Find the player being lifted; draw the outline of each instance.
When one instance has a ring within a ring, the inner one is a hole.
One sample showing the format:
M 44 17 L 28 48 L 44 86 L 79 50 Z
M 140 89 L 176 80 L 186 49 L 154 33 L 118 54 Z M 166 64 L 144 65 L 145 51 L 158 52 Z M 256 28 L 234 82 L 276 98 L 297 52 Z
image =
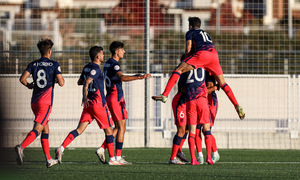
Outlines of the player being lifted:
M 156 101 L 161 101 L 165 103 L 169 94 L 171 90 L 178 80 L 181 74 L 188 71 L 192 69 L 203 68 L 207 70 L 213 74 L 220 85 L 222 89 L 226 94 L 234 106 L 241 120 L 245 118 L 245 114 L 242 108 L 238 103 L 235 97 L 233 92 L 229 86 L 225 81 L 222 69 L 219 63 L 218 53 L 215 49 L 211 39 L 207 32 L 203 31 L 200 27 L 201 26 L 201 22 L 200 18 L 196 17 L 189 17 L 188 22 L 189 20 L 189 30 L 186 34 L 186 57 L 183 62 L 178 65 L 173 72 L 169 80 L 163 93 L 157 96 L 151 96 Z
M 114 153 L 114 141 L 113 132 L 112 128 L 113 122 L 110 115 L 105 98 L 104 91 L 104 76 L 100 69 L 100 65 L 104 60 L 103 48 L 99 46 L 94 46 L 89 50 L 89 54 L 92 62 L 91 62 L 84 66 L 80 77 L 78 81 L 78 85 L 83 85 L 83 90 L 82 105 L 84 106 L 83 110 L 77 129 L 71 131 L 65 139 L 61 146 L 56 149 L 55 152 L 59 163 L 61 163 L 63 153 L 65 149 L 77 136 L 82 134 L 89 124 L 95 119 L 99 127 L 104 130 L 105 134 L 105 141 L 107 145 L 110 158 L 108 164 L 111 165 L 121 165 L 115 160 Z
M 38 60 L 31 62 L 24 71 L 20 78 L 20 82 L 29 89 L 33 89 L 33 92 L 31 100 L 31 108 L 35 116 L 34 124 L 33 128 L 27 135 L 23 142 L 19 145 L 15 146 L 15 150 L 17 154 L 17 161 L 20 166 L 23 162 L 23 152 L 25 148 L 35 140 L 38 135 L 42 132 L 41 137 L 41 142 L 42 146 L 46 159 L 46 165 L 48 168 L 56 164 L 57 164 L 57 160 L 52 159 L 50 155 L 49 148 L 49 123 L 49 116 L 52 109 L 53 99 L 54 85 L 56 81 L 62 87 L 64 84 L 64 79 L 62 75 L 61 70 L 59 63 L 50 59 L 53 43 L 51 39 L 46 38 L 41 40 L 36 44 L 39 50 L 42 57 Z M 32 73 L 33 82 L 28 84 L 27 79 Z
M 122 85 L 122 81 L 131 81 L 141 79 L 149 78 L 152 76 L 149 74 L 130 76 L 124 75 L 121 69 L 119 62 L 124 56 L 125 52 L 123 43 L 118 41 L 113 41 L 110 46 L 110 50 L 112 57 L 105 62 L 104 69 L 105 81 L 107 93 L 106 98 L 109 109 L 112 115 L 112 118 L 116 127 L 113 130 L 113 136 L 116 137 L 116 149 L 115 153 L 116 155 L 116 159 L 120 164 L 127 165 L 131 163 L 124 160 L 124 159 L 121 155 L 126 127 L 126 119 L 128 119 L 128 115 L 125 107 L 125 103 Z M 106 163 L 105 156 L 105 149 L 107 148 L 107 144 L 108 143 L 104 142 L 101 147 L 96 150 L 96 153 L 99 159 L 102 163 Z

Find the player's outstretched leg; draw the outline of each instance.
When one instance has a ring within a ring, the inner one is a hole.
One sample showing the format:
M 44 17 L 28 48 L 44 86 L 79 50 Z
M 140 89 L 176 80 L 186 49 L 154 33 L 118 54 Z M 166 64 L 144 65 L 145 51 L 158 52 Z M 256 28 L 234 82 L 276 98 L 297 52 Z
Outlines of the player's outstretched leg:
M 172 73 L 172 74 L 169 79 L 164 91 L 162 94 L 156 96 L 152 96 L 152 99 L 156 101 L 162 101 L 164 104 L 167 100 L 167 98 L 170 92 L 174 86 L 177 82 L 181 74 L 179 71 L 175 70 Z
M 168 102 L 167 101 L 167 97 L 161 94 L 160 95 L 154 96 L 152 96 L 152 99 L 156 101 L 160 101 L 164 103 Z
M 238 113 L 240 119 L 243 120 L 245 118 L 245 114 L 241 106 L 237 105 L 235 108 L 237 113 Z
M 58 159 L 58 163 L 61 164 L 62 162 L 62 156 L 65 149 L 78 135 L 79 137 L 79 134 L 76 128 L 75 130 L 71 131 L 65 139 L 61 146 L 56 149 L 55 151 L 56 155 L 56 159 Z M 82 123 L 78 126 L 82 126 L 83 123 Z

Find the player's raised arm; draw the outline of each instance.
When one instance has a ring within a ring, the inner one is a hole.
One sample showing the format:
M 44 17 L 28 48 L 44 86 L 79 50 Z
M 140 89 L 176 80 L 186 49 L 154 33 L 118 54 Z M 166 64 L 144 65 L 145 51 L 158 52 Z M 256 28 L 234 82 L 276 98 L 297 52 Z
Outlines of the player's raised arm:
M 125 75 L 121 72 L 123 71 L 118 71 L 116 74 L 117 78 L 121 81 L 126 81 L 124 82 L 129 81 L 131 81 L 141 79 L 149 79 L 151 76 L 151 74 L 147 74 L 141 75 L 139 74 L 131 76 Z

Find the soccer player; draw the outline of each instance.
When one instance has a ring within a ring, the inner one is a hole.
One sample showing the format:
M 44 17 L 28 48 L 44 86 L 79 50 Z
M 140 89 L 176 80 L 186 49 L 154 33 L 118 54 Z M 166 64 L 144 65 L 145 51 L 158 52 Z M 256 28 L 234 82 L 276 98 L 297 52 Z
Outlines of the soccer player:
M 208 71 L 206 71 L 206 84 L 208 92 L 208 102 L 211 120 L 210 127 L 211 130 L 214 125 L 214 121 L 217 113 L 218 107 L 218 103 L 217 96 L 215 92 L 215 90 L 219 90 L 219 85 L 217 84 L 215 79 L 214 76 L 210 75 Z M 196 134 L 196 147 L 198 154 L 198 159 L 197 159 L 200 164 L 202 164 L 204 163 L 204 159 L 202 151 L 202 140 L 201 135 L 202 125 L 200 124 L 197 125 Z M 214 163 L 220 159 L 217 149 L 215 138 L 213 136 L 212 147 L 212 159 Z
M 110 158 L 108 164 L 111 165 L 122 165 L 117 162 L 114 156 L 114 140 L 112 126 L 113 122 L 110 115 L 105 98 L 104 91 L 104 76 L 100 68 L 100 65 L 104 60 L 103 48 L 99 46 L 95 46 L 89 49 L 89 54 L 92 62 L 85 65 L 83 69 L 80 77 L 78 81 L 78 85 L 83 85 L 83 90 L 82 92 L 83 96 L 82 101 L 82 105 L 84 106 L 82 114 L 77 128 L 69 133 L 60 147 L 58 147 L 55 151 L 58 162 L 61 163 L 63 153 L 65 149 L 77 136 L 82 134 L 89 124 L 95 119 L 100 129 L 104 129 L 105 135 L 105 139 L 108 149 Z
M 125 52 L 123 43 L 118 41 L 113 41 L 110 45 L 111 58 L 107 60 L 104 66 L 104 71 L 106 88 L 107 92 L 106 98 L 109 109 L 112 115 L 112 118 L 116 127 L 113 130 L 113 134 L 116 139 L 116 148 L 115 152 L 116 156 L 116 160 L 121 164 L 126 165 L 132 164 L 129 162 L 125 161 L 121 155 L 126 127 L 126 119 L 128 119 L 128 116 L 125 103 L 122 85 L 122 81 L 131 81 L 141 79 L 150 78 L 151 76 L 150 74 L 138 75 L 130 76 L 124 75 L 121 69 L 119 62 L 124 56 Z M 107 147 L 107 143 L 104 141 L 100 148 L 96 149 L 96 153 L 99 159 L 103 163 L 105 163 L 105 150 Z
M 201 22 L 200 18 L 196 17 L 191 17 L 188 19 L 189 23 L 189 30 L 186 34 L 186 59 L 177 66 L 170 77 L 164 92 L 157 96 L 152 96 L 152 100 L 153 99 L 157 101 L 161 101 L 165 103 L 169 94 L 171 90 L 178 80 L 181 74 L 188 71 L 192 69 L 203 68 L 207 70 L 213 74 L 220 85 L 222 89 L 226 94 L 234 106 L 237 112 L 240 119 L 242 120 L 245 118 L 245 114 L 242 108 L 238 103 L 235 97 L 233 92 L 229 86 L 225 81 L 222 69 L 220 65 L 217 51 L 215 49 L 211 39 L 207 32 L 201 29 L 200 30 Z
M 217 96 L 215 90 L 219 90 L 219 88 L 220 88 L 215 79 L 214 76 L 211 75 L 207 72 L 206 84 L 208 89 L 208 102 L 210 113 L 211 121 L 210 128 L 211 130 L 214 125 L 214 122 L 217 114 L 218 108 L 218 101 Z M 215 138 L 213 138 L 212 147 L 212 159 L 214 163 L 220 160 L 220 155 L 218 154 L 216 142 Z
M 190 72 L 186 72 L 181 75 L 179 80 L 178 83 L 178 90 L 177 94 L 173 97 L 172 103 L 172 107 L 174 116 L 174 122 L 177 128 L 177 131 L 173 139 L 173 143 L 171 156 L 169 160 L 170 165 L 171 164 L 186 164 L 183 162 L 187 162 L 189 162 L 188 161 L 182 151 L 182 147 L 185 141 L 188 131 L 187 126 L 186 128 L 187 123 L 186 110 L 186 91 L 184 86 L 186 82 L 187 78 L 187 74 Z M 183 60 L 185 55 L 183 53 L 183 56 L 181 56 L 181 61 Z M 182 160 L 183 161 L 182 163 L 178 158 L 177 160 L 176 156 Z
M 213 136 L 210 130 L 210 123 L 209 110 L 207 98 L 207 90 L 205 82 L 205 70 L 201 68 L 196 69 L 192 70 L 187 74 L 187 78 L 185 86 L 186 92 L 186 106 L 187 122 L 189 129 L 189 136 L 188 140 L 189 144 L 189 148 L 191 156 L 191 165 L 197 165 L 201 164 L 197 160 L 195 154 L 196 132 L 196 128 L 197 124 L 202 124 L 203 130 L 205 137 L 205 143 L 207 149 L 211 149 L 211 145 L 213 140 Z M 207 150 L 207 155 L 206 162 L 209 164 L 214 164 L 211 158 L 211 152 Z
M 46 165 L 48 168 L 56 164 L 57 164 L 57 160 L 52 159 L 50 155 L 49 146 L 49 123 L 49 117 L 52 109 L 53 99 L 54 85 L 56 81 L 61 87 L 64 85 L 64 79 L 62 75 L 61 70 L 59 63 L 50 59 L 52 51 L 52 47 L 54 44 L 51 39 L 45 38 L 44 40 L 43 38 L 36 44 L 41 54 L 41 58 L 37 60 L 30 63 L 24 71 L 20 78 L 20 82 L 29 89 L 33 89 L 33 92 L 31 100 L 31 108 L 35 116 L 34 125 L 32 130 L 28 133 L 26 137 L 20 145 L 15 146 L 15 150 L 17 154 L 17 162 L 20 166 L 23 162 L 23 152 L 25 148 L 35 140 L 37 136 L 41 133 L 41 142 L 42 146 L 46 159 Z M 27 79 L 32 73 L 33 82 L 29 83 Z

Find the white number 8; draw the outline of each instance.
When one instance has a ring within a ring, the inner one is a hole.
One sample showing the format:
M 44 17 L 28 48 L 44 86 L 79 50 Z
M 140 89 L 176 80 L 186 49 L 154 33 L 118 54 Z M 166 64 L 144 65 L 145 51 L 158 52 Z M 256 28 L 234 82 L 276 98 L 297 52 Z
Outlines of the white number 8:
M 46 74 L 45 70 L 42 69 L 37 72 L 37 77 L 38 77 L 36 81 L 37 82 L 37 86 L 40 88 L 42 88 L 46 87 L 47 83 Z M 40 81 L 41 81 L 42 79 L 43 83 L 42 85 Z

